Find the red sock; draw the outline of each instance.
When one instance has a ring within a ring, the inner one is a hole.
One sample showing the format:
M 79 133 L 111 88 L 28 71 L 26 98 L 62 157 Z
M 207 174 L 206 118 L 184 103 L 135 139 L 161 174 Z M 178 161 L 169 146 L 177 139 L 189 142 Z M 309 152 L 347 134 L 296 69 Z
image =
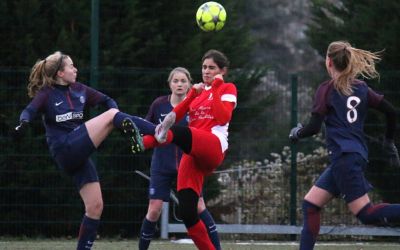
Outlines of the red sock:
M 145 149 L 149 149 L 154 148 L 160 145 L 152 135 L 144 135 L 143 138 L 143 142 Z
M 188 230 L 188 234 L 194 242 L 196 246 L 197 246 L 199 250 L 215 250 L 215 248 L 212 243 L 208 235 L 207 229 L 206 228 L 204 224 L 200 219 L 195 225 L 187 229 Z
M 143 142 L 145 149 L 149 149 L 157 147 L 161 145 L 171 144 L 173 138 L 173 134 L 170 129 L 167 134 L 167 141 L 161 144 L 157 142 L 154 136 L 152 135 L 144 135 L 143 138 Z
M 174 135 L 170 129 L 167 134 L 167 139 L 165 143 L 163 143 L 163 145 L 166 144 L 170 144 L 172 142 Z

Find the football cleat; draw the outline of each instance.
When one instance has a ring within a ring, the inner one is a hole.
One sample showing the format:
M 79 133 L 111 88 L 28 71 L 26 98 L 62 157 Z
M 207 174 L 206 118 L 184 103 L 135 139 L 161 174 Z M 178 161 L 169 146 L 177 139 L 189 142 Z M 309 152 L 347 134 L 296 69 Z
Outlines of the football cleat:
M 133 121 L 129 118 L 125 118 L 122 122 L 122 127 L 124 134 L 128 136 L 131 146 L 131 150 L 133 154 L 137 153 L 142 152 L 145 150 L 142 137 L 140 134 L 139 130 Z

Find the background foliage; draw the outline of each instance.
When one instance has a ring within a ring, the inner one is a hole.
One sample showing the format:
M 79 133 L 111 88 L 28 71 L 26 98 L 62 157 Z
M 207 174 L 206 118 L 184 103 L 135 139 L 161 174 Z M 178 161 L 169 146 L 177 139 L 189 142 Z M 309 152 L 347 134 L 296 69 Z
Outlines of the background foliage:
M 354 46 L 374 51 L 383 51 L 383 60 L 377 67 L 382 72 L 380 82 L 372 81 L 368 83 L 383 94 L 396 105 L 400 106 L 399 91 L 399 20 L 400 4 L 396 1 L 360 0 L 347 1 L 329 0 L 253 0 L 253 5 L 244 0 L 218 1 L 226 8 L 228 15 L 227 26 L 218 33 L 200 32 L 195 23 L 195 11 L 204 1 L 188 1 L 100 0 L 99 82 L 97 88 L 113 97 L 123 111 L 143 116 L 155 96 L 168 93 L 166 82 L 169 70 L 177 66 L 187 67 L 192 72 L 195 82 L 200 82 L 200 59 L 206 50 L 214 48 L 225 52 L 231 61 L 231 70 L 226 80 L 236 83 L 239 93 L 238 105 L 231 124 L 230 149 L 223 168 L 234 167 L 246 161 L 274 161 L 278 155 L 271 156 L 267 153 L 276 152 L 286 158 L 282 149 L 288 142 L 290 107 L 290 73 L 299 75 L 299 121 L 307 121 L 312 97 L 316 85 L 327 77 L 322 64 L 326 48 L 332 40 L 349 40 Z M 25 140 L 18 143 L 12 142 L 8 133 L 16 124 L 21 111 L 29 101 L 25 91 L 30 68 L 36 61 L 57 50 L 70 54 L 79 70 L 79 81 L 89 84 L 91 1 L 41 0 L 2 0 L 0 6 L 0 208 L 4 223 L 0 227 L 0 234 L 55 235 L 67 234 L 76 235 L 83 207 L 71 180 L 60 174 L 49 156 L 40 119 L 33 124 Z M 105 203 L 102 234 L 131 236 L 136 234 L 147 206 L 147 182 L 132 174 L 133 169 L 148 171 L 150 152 L 136 156 L 129 155 L 119 132 L 113 132 L 94 156 L 101 178 Z M 378 144 L 371 144 L 370 176 L 373 182 L 387 201 L 399 201 L 398 171 L 387 168 L 381 159 Z M 366 129 L 369 135 L 377 137 L 384 133 L 384 118 L 372 111 Z M 210 178 L 204 197 L 219 203 L 219 192 L 231 192 L 231 186 L 221 187 L 215 178 Z M 278 193 L 263 189 L 269 182 L 261 176 L 253 191 L 257 196 L 247 195 L 251 202 L 265 197 L 263 192 L 269 192 L 273 197 Z M 243 181 L 250 190 L 254 182 L 252 172 Z M 313 152 L 314 144 L 303 143 L 301 151 Z M 246 216 L 257 219 L 256 211 L 246 206 Z M 287 178 L 287 164 L 276 170 Z M 310 185 L 310 178 L 305 178 L 308 183 L 299 183 L 299 189 L 305 192 L 303 185 Z M 318 164 L 306 164 L 319 169 L 323 164 L 317 158 Z M 286 222 L 285 207 L 279 219 Z M 102 111 L 89 110 L 91 116 Z M 67 223 L 66 229 L 57 225 Z M 282 196 L 282 202 L 286 201 L 286 196 Z

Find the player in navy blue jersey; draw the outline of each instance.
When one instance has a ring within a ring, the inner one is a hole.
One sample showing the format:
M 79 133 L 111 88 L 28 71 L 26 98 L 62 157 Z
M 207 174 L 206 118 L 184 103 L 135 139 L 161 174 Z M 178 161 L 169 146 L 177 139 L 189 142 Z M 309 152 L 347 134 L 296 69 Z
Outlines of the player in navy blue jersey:
M 103 208 L 102 193 L 96 168 L 90 156 L 109 134 L 112 130 L 115 114 L 119 112 L 116 102 L 105 94 L 76 81 L 78 71 L 69 56 L 57 51 L 46 58 L 37 62 L 33 67 L 29 78 L 28 95 L 33 99 L 20 115 L 20 124 L 15 128 L 14 135 L 19 137 L 34 118 L 41 114 L 46 133 L 46 137 L 50 152 L 55 161 L 60 169 L 72 176 L 78 189 L 85 206 L 85 213 L 80 227 L 77 250 L 91 249 L 96 236 Z M 85 122 L 84 108 L 102 105 L 107 111 Z M 132 150 L 137 151 L 143 150 L 140 136 L 135 130 L 125 131 L 129 136 L 132 143 Z
M 290 131 L 289 138 L 294 142 L 301 138 L 308 137 L 318 133 L 323 122 L 326 128 L 326 140 L 330 163 L 304 198 L 302 206 L 303 210 L 303 227 L 300 242 L 300 250 L 313 250 L 320 227 L 320 214 L 321 208 L 338 195 L 346 202 L 349 209 L 363 224 L 387 226 L 391 226 L 400 222 L 400 204 L 372 204 L 368 195 L 372 187 L 365 177 L 364 172 L 368 159 L 368 150 L 363 129 L 368 107 L 374 108 L 385 114 L 387 123 L 384 145 L 387 154 L 394 166 L 399 166 L 399 156 L 394 141 L 394 137 L 396 126 L 396 112 L 393 106 L 381 95 L 369 88 L 365 82 L 357 79 L 358 75 L 368 79 L 379 77 L 379 73 L 375 70 L 375 63 L 380 60 L 379 54 L 352 47 L 348 42 L 336 41 L 329 45 L 326 56 L 326 68 L 331 78 L 321 84 L 316 92 L 310 120 L 306 126 L 299 124 Z
M 177 171 L 182 155 L 182 150 L 174 144 L 169 144 L 154 148 L 151 164 L 151 174 L 149 192 L 149 201 L 148 210 L 141 227 L 139 243 L 139 250 L 147 250 L 156 230 L 156 225 L 161 213 L 163 201 L 169 201 L 171 188 L 173 183 L 177 177 Z M 168 82 L 171 93 L 170 95 L 161 96 L 155 99 L 151 106 L 145 119 L 155 124 L 161 123 L 167 114 L 171 112 L 175 106 L 181 102 L 185 97 L 191 86 L 192 79 L 188 70 L 181 67 L 177 67 L 171 71 L 168 78 Z M 198 204 L 198 212 L 200 217 L 206 226 L 211 239 L 216 249 L 221 249 L 218 234 L 215 223 L 211 215 L 205 205 L 204 199 L 200 196 Z M 176 124 L 179 126 L 188 126 L 187 116 Z

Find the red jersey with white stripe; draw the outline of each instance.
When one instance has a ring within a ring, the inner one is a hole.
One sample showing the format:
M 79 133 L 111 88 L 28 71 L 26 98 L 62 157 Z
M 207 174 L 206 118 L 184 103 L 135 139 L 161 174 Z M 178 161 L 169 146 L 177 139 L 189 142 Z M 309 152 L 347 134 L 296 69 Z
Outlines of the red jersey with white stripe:
M 218 137 L 221 143 L 222 153 L 228 148 L 228 132 L 229 122 L 225 124 L 219 124 L 214 117 L 214 112 L 216 112 L 212 110 L 212 103 L 214 98 L 211 86 L 206 86 L 204 90 L 192 101 L 189 107 L 189 126 L 206 131 L 212 132 L 214 134 Z M 223 83 L 219 88 L 220 97 L 222 102 L 233 102 L 236 107 L 237 101 L 237 91 L 236 86 L 232 83 Z

